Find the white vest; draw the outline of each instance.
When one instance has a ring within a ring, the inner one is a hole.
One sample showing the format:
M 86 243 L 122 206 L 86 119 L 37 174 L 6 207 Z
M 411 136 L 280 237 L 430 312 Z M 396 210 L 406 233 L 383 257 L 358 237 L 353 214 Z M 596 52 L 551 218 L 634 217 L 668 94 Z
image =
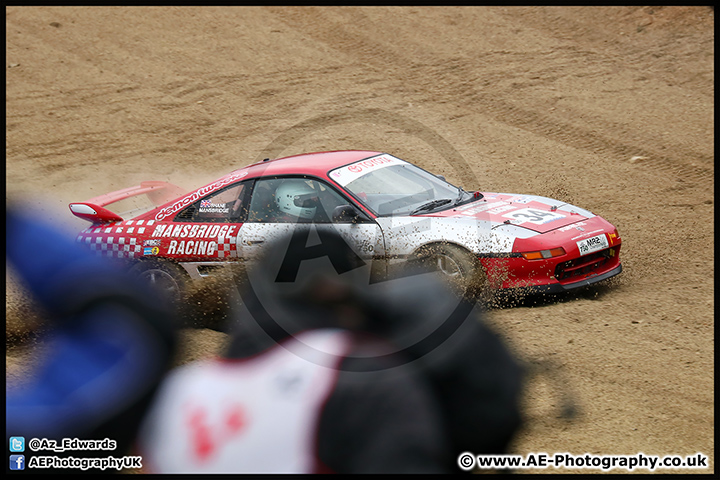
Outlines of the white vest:
M 174 370 L 164 382 L 141 430 L 138 444 L 143 460 L 143 467 L 153 473 L 312 473 L 316 464 L 316 430 L 323 404 L 334 387 L 337 375 L 336 367 L 349 346 L 351 340 L 345 331 L 327 329 L 304 332 L 255 357 L 239 360 L 217 359 L 194 362 Z

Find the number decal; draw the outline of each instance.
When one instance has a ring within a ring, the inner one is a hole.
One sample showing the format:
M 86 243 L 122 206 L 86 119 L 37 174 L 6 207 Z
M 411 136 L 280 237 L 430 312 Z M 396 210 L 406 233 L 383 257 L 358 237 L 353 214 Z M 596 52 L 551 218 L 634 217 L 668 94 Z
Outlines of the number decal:
M 551 212 L 530 208 L 524 208 L 526 209 L 517 210 L 503 216 L 507 218 L 511 218 L 516 221 L 512 223 L 523 223 L 527 222 L 537 224 L 545 224 L 560 219 L 565 218 L 565 215 L 555 212 Z

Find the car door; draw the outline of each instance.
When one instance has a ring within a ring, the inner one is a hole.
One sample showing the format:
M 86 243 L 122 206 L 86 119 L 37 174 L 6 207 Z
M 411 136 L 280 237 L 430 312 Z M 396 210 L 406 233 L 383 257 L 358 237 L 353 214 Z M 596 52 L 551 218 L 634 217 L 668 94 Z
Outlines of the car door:
M 239 232 L 237 250 L 240 257 L 247 261 L 255 261 L 263 252 L 263 247 L 285 236 L 289 236 L 301 225 L 309 225 L 310 233 L 307 242 L 309 246 L 318 241 L 315 230 L 332 228 L 341 235 L 351 249 L 365 262 L 372 265 L 374 274 L 385 275 L 385 249 L 382 233 L 376 222 L 365 214 L 346 197 L 322 180 L 314 178 L 294 176 L 257 179 L 253 187 L 246 220 Z M 333 215 L 338 207 L 351 205 L 357 215 L 336 216 L 333 221 Z
M 164 256 L 174 259 L 194 280 L 210 276 L 224 266 L 237 260 L 237 237 L 245 219 L 252 181 L 247 180 L 235 183 L 199 199 L 178 213 L 171 222 L 163 222 L 167 225 L 158 224 L 156 228 L 160 250 Z

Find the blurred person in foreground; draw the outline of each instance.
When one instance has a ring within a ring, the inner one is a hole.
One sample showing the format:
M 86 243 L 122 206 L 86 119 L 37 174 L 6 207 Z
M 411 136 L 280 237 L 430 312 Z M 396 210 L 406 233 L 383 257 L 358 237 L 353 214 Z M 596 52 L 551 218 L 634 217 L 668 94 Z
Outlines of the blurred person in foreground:
M 116 443 L 112 451 L 37 452 L 38 455 L 85 457 L 128 456 L 141 420 L 161 379 L 171 367 L 176 348 L 174 312 L 158 293 L 128 275 L 120 267 L 82 247 L 59 230 L 10 205 L 6 210 L 6 258 L 12 271 L 24 285 L 43 316 L 48 330 L 42 340 L 41 359 L 31 375 L 17 385 L 6 386 L 6 451 L 10 451 L 9 437 L 52 439 L 60 443 L 62 439 L 101 440 L 108 439 Z M 26 458 L 34 454 L 26 445 Z M 79 469 L 59 469 L 68 474 Z M 40 469 L 36 472 L 47 473 L 52 469 Z
M 138 448 L 150 473 L 461 473 L 456 458 L 466 450 L 478 454 L 505 453 L 521 421 L 519 406 L 522 372 L 502 341 L 486 327 L 472 301 L 459 301 L 434 273 L 419 273 L 384 282 L 369 283 L 370 265 L 355 254 L 334 228 L 297 224 L 294 233 L 276 240 L 253 268 L 238 268 L 236 278 L 240 294 L 232 306 L 236 320 L 230 343 L 222 357 L 194 362 L 179 368 L 169 375 L 141 431 Z M 315 229 L 314 246 L 306 247 L 311 233 L 297 235 L 302 228 Z

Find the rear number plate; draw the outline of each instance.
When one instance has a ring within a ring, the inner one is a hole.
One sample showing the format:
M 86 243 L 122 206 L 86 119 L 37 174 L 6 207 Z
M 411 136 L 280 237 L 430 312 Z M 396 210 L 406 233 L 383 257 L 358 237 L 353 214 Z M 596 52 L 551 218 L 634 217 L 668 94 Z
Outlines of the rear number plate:
M 593 237 L 576 242 L 581 256 L 600 250 L 610 247 L 609 246 L 606 235 L 602 234 Z

